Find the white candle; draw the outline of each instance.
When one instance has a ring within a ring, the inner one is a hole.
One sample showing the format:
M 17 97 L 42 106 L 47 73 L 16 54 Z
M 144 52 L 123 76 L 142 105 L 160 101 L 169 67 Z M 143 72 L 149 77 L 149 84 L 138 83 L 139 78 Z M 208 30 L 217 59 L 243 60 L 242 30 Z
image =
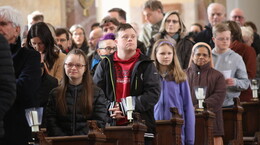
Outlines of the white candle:
M 258 98 L 258 93 L 257 89 L 254 89 L 253 92 L 253 98 Z
M 39 124 L 38 119 L 38 115 L 37 111 L 31 111 L 32 122 L 32 126 L 31 129 L 32 127 L 32 132 L 36 132 L 39 131 L 39 125 L 38 127 Z
M 204 100 L 201 100 L 200 98 L 199 103 L 199 108 L 204 108 L 203 105 Z
M 127 110 L 133 110 L 132 99 L 132 98 L 133 97 L 130 96 L 126 97 L 126 100 Z
M 130 96 L 126 97 L 127 113 L 127 119 L 131 121 L 133 119 L 132 116 L 133 109 L 132 100 L 132 96 Z
M 203 99 L 204 93 L 204 92 L 203 88 L 198 88 L 198 99 Z

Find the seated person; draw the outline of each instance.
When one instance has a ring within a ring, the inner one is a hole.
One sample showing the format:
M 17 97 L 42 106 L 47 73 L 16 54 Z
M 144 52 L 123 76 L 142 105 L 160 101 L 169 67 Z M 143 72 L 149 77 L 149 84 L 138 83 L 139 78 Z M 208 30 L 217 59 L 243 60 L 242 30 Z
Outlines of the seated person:
M 222 145 L 223 143 L 222 137 L 224 134 L 223 122 L 222 111 L 222 105 L 226 95 L 226 86 L 224 76 L 218 71 L 213 68 L 213 64 L 212 57 L 211 48 L 208 44 L 203 42 L 198 42 L 200 43 L 195 44 L 192 50 L 191 60 L 190 65 L 186 72 L 187 74 L 190 87 L 193 104 L 196 107 L 198 104 L 198 100 L 196 99 L 195 92 L 195 87 L 206 87 L 206 92 L 205 101 L 209 106 L 209 107 L 214 114 L 215 112 L 216 118 L 214 121 L 213 126 L 214 144 L 217 145 Z
M 60 86 L 55 89 L 50 93 L 51 97 L 47 105 L 46 111 L 47 127 L 47 131 L 49 136 L 62 136 L 83 135 L 88 134 L 87 120 L 96 120 L 100 128 L 104 127 L 106 118 L 107 112 L 105 104 L 105 97 L 103 91 L 99 88 L 94 85 L 91 76 L 89 72 L 89 68 L 87 64 L 87 59 L 85 54 L 82 50 L 78 49 L 72 49 L 68 54 L 65 60 L 63 71 L 63 79 Z

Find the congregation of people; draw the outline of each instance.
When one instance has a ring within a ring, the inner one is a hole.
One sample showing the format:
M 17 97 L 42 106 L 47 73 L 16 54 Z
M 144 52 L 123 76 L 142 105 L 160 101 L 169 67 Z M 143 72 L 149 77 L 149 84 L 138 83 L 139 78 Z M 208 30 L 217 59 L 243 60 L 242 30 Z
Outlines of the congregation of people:
M 175 10 L 164 12 L 162 2 L 149 0 L 144 4 L 143 13 L 146 22 L 139 33 L 134 23 L 127 23 L 125 10 L 118 8 L 113 8 L 108 11 L 106 17 L 91 26 L 91 32 L 87 34 L 84 27 L 79 24 L 75 24 L 69 28 L 54 26 L 45 22 L 43 13 L 36 11 L 28 15 L 28 25 L 23 28 L 20 12 L 13 7 L 5 6 L 0 7 L 0 98 L 0 145 L 27 145 L 31 138 L 31 129 L 27 122 L 24 109 L 35 107 L 44 107 L 44 112 L 41 127 L 46 128 L 48 136 L 61 136 L 84 135 L 88 134 L 87 120 L 96 120 L 99 128 L 104 128 L 108 126 L 122 126 L 128 124 L 127 115 L 121 104 L 126 97 L 131 96 L 135 104 L 134 111 L 140 113 L 141 118 L 147 127 L 147 131 L 144 135 L 145 145 L 152 145 L 156 132 L 156 120 L 167 120 L 171 119 L 170 107 L 176 107 L 184 120 L 182 128 L 181 141 L 183 145 L 195 145 L 195 110 L 200 107 L 196 95 L 196 89 L 205 87 L 205 102 L 216 116 L 213 125 L 214 145 L 223 145 L 224 130 L 222 108 L 230 108 L 234 105 L 233 98 L 238 98 L 243 102 L 250 102 L 253 96 L 250 86 L 250 79 L 260 78 L 260 37 L 257 33 L 257 29 L 254 23 L 246 20 L 243 10 L 236 8 L 231 11 L 230 18 L 226 16 L 226 7 L 219 3 L 211 3 L 207 8 L 207 12 L 209 24 L 204 27 L 198 23 L 194 23 L 188 30 L 180 13 Z

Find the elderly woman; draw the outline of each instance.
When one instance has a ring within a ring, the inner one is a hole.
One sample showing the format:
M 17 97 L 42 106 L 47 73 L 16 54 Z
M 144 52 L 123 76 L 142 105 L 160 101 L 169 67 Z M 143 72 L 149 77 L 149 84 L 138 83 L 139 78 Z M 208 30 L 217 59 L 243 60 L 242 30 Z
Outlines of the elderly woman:
M 171 11 L 166 13 L 162 21 L 161 26 L 159 30 L 159 33 L 155 34 L 151 40 L 151 44 L 150 48 L 152 48 L 154 43 L 158 40 L 161 39 L 165 39 L 171 42 L 175 47 L 178 58 L 181 65 L 182 69 L 186 69 L 188 66 L 191 53 L 191 51 L 193 44 L 189 39 L 185 37 L 186 28 L 178 12 L 174 11 Z M 149 56 L 152 54 L 150 54 L 152 49 L 148 49 L 147 55 Z
M 89 49 L 89 47 L 87 41 L 85 29 L 84 30 L 83 26 L 76 24 L 72 26 L 71 25 L 70 31 L 72 34 L 72 45 L 71 49 L 77 48 L 83 50 L 87 56 Z
M 188 77 L 188 80 L 190 87 L 191 94 L 194 106 L 197 106 L 198 102 L 195 95 L 195 88 L 198 87 L 207 87 L 206 92 L 205 101 L 209 106 L 209 108 L 213 110 L 210 110 L 215 113 L 216 117 L 213 128 L 214 142 L 215 145 L 219 145 L 223 144 L 222 136 L 224 135 L 223 123 L 222 112 L 222 105 L 224 101 L 224 99 L 226 95 L 226 86 L 224 76 L 218 71 L 213 68 L 213 63 L 212 58 L 211 47 L 207 44 L 203 42 L 198 42 L 200 43 L 195 44 L 192 50 L 190 65 L 186 72 Z

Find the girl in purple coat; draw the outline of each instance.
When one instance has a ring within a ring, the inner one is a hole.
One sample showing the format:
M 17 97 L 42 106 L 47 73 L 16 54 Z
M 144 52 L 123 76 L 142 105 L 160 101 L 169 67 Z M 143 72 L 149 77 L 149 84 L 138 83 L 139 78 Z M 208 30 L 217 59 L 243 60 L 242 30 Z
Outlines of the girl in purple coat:
M 164 39 L 159 39 L 154 45 L 152 55 L 152 59 L 154 59 L 156 67 L 161 77 L 161 92 L 160 97 L 158 102 L 154 108 L 154 114 L 155 120 L 167 120 L 171 119 L 170 107 L 177 107 L 180 114 L 183 116 L 184 124 L 182 128 L 182 145 L 194 145 L 195 129 L 195 117 L 194 110 L 190 94 L 190 89 L 187 81 L 187 77 L 184 71 L 182 70 L 176 54 L 175 49 L 172 43 Z

